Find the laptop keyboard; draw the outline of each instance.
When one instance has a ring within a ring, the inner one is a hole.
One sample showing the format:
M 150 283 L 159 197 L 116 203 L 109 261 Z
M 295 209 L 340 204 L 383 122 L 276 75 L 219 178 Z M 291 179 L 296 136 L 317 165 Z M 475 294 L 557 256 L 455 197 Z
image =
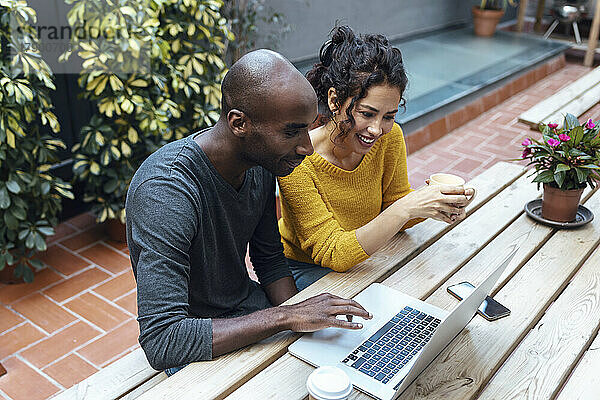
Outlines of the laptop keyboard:
M 428 314 L 407 306 L 402 310 L 367 340 L 350 353 L 342 362 L 383 383 L 387 383 L 424 347 L 441 321 Z

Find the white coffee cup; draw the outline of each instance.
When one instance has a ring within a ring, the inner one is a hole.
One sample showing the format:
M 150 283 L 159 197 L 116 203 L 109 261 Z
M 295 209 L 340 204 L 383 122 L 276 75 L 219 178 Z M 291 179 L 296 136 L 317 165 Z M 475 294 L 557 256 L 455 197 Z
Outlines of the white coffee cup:
M 428 180 L 424 181 L 429 185 L 448 186 L 452 186 L 465 188 L 465 181 L 463 178 L 456 175 L 445 173 L 435 173 L 430 176 Z M 473 194 L 468 201 L 468 205 L 475 199 L 476 193 L 476 189 L 472 187 L 467 187 L 472 190 L 473 190 Z
M 314 370 L 308 378 L 306 383 L 310 400 L 346 400 L 352 391 L 352 384 L 347 374 L 340 368 L 332 366 L 323 366 Z

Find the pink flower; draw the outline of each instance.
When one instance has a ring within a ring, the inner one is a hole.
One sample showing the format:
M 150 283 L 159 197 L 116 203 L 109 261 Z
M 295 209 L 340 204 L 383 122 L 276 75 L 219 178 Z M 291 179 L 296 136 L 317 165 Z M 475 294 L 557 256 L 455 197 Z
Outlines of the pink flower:
M 558 136 L 561 141 L 565 142 L 570 140 L 572 138 L 566 134 L 561 134 Z
M 595 128 L 596 125 L 593 122 L 591 118 L 589 118 L 585 126 L 586 128 L 591 129 Z
M 547 125 L 549 128 L 554 129 L 558 127 L 558 124 L 554 123 L 551 123 Z
M 551 138 L 547 140 L 547 142 L 550 146 L 555 147 L 559 145 L 561 141 Z
M 532 144 L 532 143 L 531 139 L 527 138 L 520 144 L 525 147 L 526 147 Z
M 529 148 L 525 148 L 522 153 L 522 154 L 521 158 L 524 159 L 531 153 L 531 149 Z

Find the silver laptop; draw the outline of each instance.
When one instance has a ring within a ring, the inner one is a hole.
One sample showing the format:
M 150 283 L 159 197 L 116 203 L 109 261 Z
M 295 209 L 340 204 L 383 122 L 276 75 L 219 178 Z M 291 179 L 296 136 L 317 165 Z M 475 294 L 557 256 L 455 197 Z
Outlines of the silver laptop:
M 374 315 L 374 319 L 363 321 L 363 330 L 350 330 L 338 328 L 329 328 L 305 335 L 289 347 L 289 353 L 315 366 L 334 365 L 345 370 L 356 388 L 378 399 L 389 400 L 398 397 L 470 321 L 485 298 L 489 293 L 517 252 L 517 246 L 513 243 L 507 250 L 507 254 L 492 273 L 467 297 L 450 312 L 431 305 L 381 284 L 373 283 L 354 298 L 358 302 Z

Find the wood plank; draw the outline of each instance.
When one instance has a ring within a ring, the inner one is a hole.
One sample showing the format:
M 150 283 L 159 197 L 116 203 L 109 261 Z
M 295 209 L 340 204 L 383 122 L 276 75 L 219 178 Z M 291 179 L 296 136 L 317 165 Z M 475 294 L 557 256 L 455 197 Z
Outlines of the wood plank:
M 599 83 L 578 96 L 551 115 L 542 120 L 546 124 L 553 122 L 557 122 L 561 128 L 564 118 L 564 117 L 568 112 L 578 117 L 582 115 L 600 101 L 600 83 Z
M 538 400 L 554 398 L 559 389 L 579 359 L 595 337 L 600 323 L 600 270 L 596 267 L 600 266 L 600 249 L 597 249 L 577 273 L 560 296 L 548 309 L 542 318 L 510 356 L 479 396 L 479 400 L 497 399 L 534 398 Z M 593 374 L 599 375 L 597 368 Z
M 524 20 L 526 14 L 528 2 L 528 0 L 520 0 L 519 4 L 517 20 L 517 32 L 523 32 Z
M 544 33 L 543 29 L 542 28 L 542 21 L 545 8 L 545 0 L 538 0 L 538 4 L 537 5 L 535 22 L 534 27 L 534 31 L 538 33 Z
M 557 398 L 557 400 L 587 400 L 597 398 L 600 385 L 600 374 L 597 372 L 600 371 L 600 334 L 597 334 L 595 339 L 580 361 Z
M 224 398 L 285 353 L 288 346 L 300 336 L 283 331 L 272 341 L 266 344 L 256 344 L 210 361 L 194 363 L 180 371 L 141 396 L 140 399 L 186 399 L 191 391 L 199 398 Z M 285 303 L 293 304 L 322 292 L 328 292 L 344 297 L 353 297 L 373 282 L 382 280 L 388 276 L 442 235 L 461 224 L 450 226 L 438 221 L 428 220 L 394 237 L 391 242 L 367 260 L 345 273 L 330 273 Z M 469 183 L 478 189 L 478 196 L 467 211 L 471 213 L 526 172 L 521 167 L 507 163 L 498 163 Z M 228 371 L 215 375 L 214 371 Z
M 81 382 L 52 398 L 54 400 L 96 400 L 115 399 L 129 392 L 134 388 L 143 384 L 161 373 L 151 368 L 142 349 L 137 349 Z
M 431 246 L 414 258 L 394 274 L 382 283 L 408 294 L 423 299 L 436 290 L 449 276 L 472 258 L 477 251 L 493 238 L 500 229 L 522 213 L 523 204 L 538 195 L 536 185 L 532 184 L 526 176 L 522 176 L 508 188 L 499 194 L 452 231 L 438 240 Z M 307 395 L 305 382 L 313 367 L 286 353 L 275 363 L 268 367 L 227 398 L 229 399 L 245 399 L 256 393 L 259 398 L 269 398 L 272 387 L 268 382 L 286 382 L 286 386 L 278 389 L 277 395 L 287 399 L 302 399 Z M 530 247 L 524 246 L 519 254 L 523 256 L 536 250 L 542 241 L 547 240 L 552 230 L 528 220 L 522 227 L 508 236 L 511 241 L 517 237 L 529 234 L 531 238 Z M 482 260 L 478 259 L 477 263 L 491 264 L 490 260 Z M 495 248 L 503 248 L 499 244 Z
M 134 390 L 123 396 L 119 397 L 119 400 L 131 400 L 136 399 L 144 393 L 164 380 L 168 377 L 165 372 L 160 373 L 136 388 Z
M 531 126 L 537 126 L 539 122 L 543 121 L 563 108 L 568 103 L 575 99 L 600 82 L 600 66 L 560 90 L 556 93 L 548 98 L 538 103 L 523 113 L 518 118 L 519 122 L 525 123 Z M 562 123 L 562 119 L 557 122 Z
M 560 293 L 600 241 L 600 221 L 596 220 L 578 230 L 564 230 L 556 232 L 540 250 L 493 296 L 512 311 L 509 317 L 491 323 L 476 317 L 468 325 L 402 395 L 400 399 L 426 398 L 431 399 L 474 399 L 490 379 L 543 314 L 548 307 Z M 445 307 L 454 302 L 443 288 L 439 288 L 427 301 L 441 307 Z M 449 283 L 472 278 L 476 272 L 475 268 L 465 275 L 463 269 Z M 587 203 L 592 210 L 600 208 L 600 193 L 597 192 Z M 488 246 L 489 251 L 497 251 L 497 248 Z
M 588 48 L 585 55 L 584 60 L 584 66 L 591 67 L 593 63 L 595 51 L 597 46 L 600 29 L 600 1 L 596 0 L 596 3 L 592 25 L 588 39 Z

